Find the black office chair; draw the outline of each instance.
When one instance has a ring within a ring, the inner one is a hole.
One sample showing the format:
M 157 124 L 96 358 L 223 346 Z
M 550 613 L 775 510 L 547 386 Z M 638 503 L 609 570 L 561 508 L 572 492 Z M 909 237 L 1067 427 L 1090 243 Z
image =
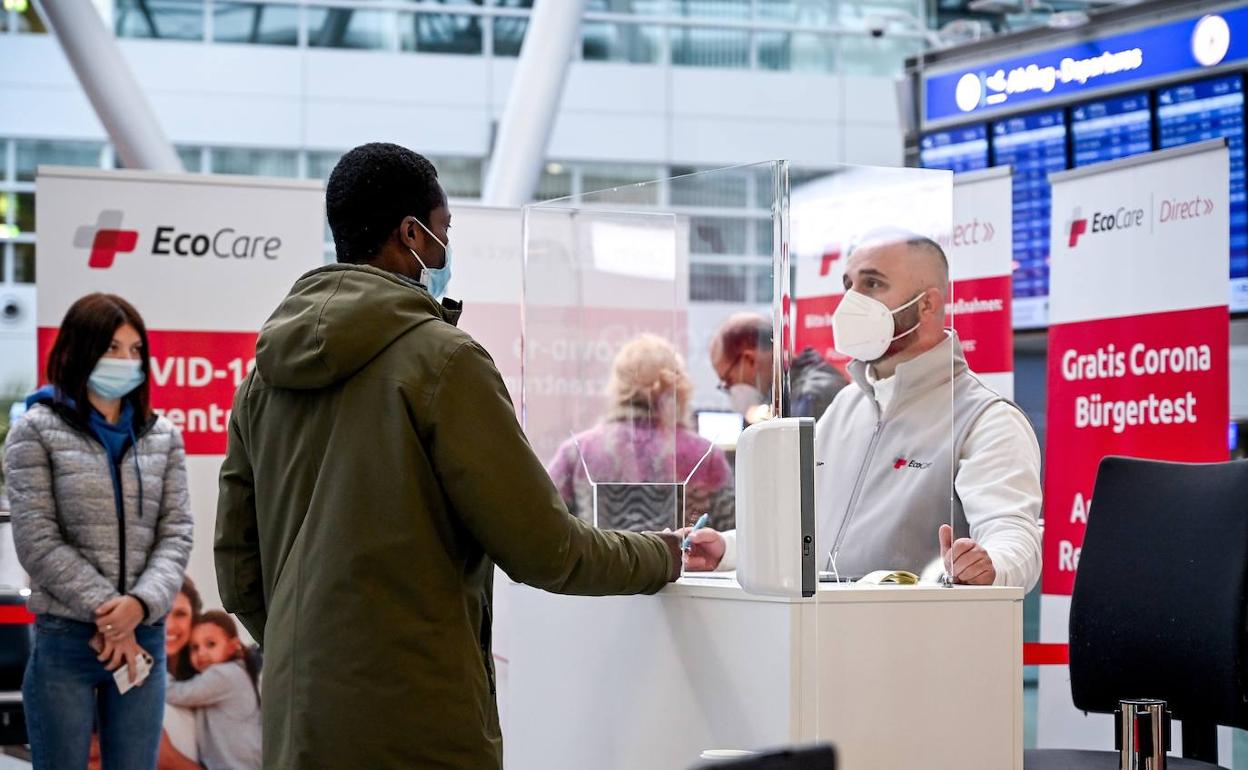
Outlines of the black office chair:
M 833 747 L 825 744 L 808 747 L 780 750 L 737 759 L 718 761 L 697 766 L 692 770 L 836 770 L 836 754 Z
M 1174 770 L 1217 768 L 1216 725 L 1248 728 L 1248 647 L 1244 644 L 1248 611 L 1248 461 L 1207 464 L 1183 464 L 1107 456 L 1099 466 L 1070 612 L 1070 676 L 1074 705 L 1084 711 L 1110 713 L 1126 698 L 1161 698 L 1182 726 L 1183 759 L 1170 758 L 1167 765 Z M 1045 750 L 1025 752 L 1025 770 L 1118 768 L 1118 752 Z
M 0 746 L 17 746 L 28 743 L 21 690 L 24 673 L 32 648 L 31 628 L 27 625 L 11 624 L 0 624 Z M 26 606 L 26 599 L 15 589 L 0 589 L 0 607 Z

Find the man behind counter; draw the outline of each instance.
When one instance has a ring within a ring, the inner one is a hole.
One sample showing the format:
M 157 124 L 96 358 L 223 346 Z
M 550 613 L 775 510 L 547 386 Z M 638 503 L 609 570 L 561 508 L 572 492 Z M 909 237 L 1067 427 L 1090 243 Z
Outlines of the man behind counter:
M 891 233 L 868 238 L 850 254 L 844 278 L 846 294 L 833 317 L 837 350 L 855 359 L 849 368 L 855 384 L 841 391 L 816 426 L 818 554 L 828 561 L 839 531 L 845 530 L 834 567 L 840 575 L 861 575 L 881 569 L 921 572 L 939 557 L 956 583 L 1033 587 L 1041 568 L 1041 539 L 1037 520 L 1041 509 L 1040 452 L 1032 427 L 1019 408 L 987 387 L 967 367 L 956 332 L 943 328 L 949 280 L 947 259 L 938 243 L 916 235 Z M 735 533 L 704 529 L 695 533 L 684 563 L 690 571 L 735 568 Z M 949 479 L 954 478 L 951 527 Z

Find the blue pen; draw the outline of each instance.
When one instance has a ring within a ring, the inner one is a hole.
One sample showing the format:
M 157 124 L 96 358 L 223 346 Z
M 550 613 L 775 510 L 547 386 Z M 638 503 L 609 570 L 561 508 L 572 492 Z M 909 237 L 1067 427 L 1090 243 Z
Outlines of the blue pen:
M 694 533 L 706 526 L 709 520 L 709 513 L 703 513 L 692 528 L 690 532 L 683 541 L 681 547 L 683 551 L 688 551 L 691 546 L 693 533 Z

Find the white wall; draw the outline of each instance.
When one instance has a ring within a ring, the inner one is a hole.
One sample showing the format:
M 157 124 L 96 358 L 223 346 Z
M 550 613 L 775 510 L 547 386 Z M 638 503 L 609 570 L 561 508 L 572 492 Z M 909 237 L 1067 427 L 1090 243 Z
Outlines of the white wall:
M 170 137 L 177 143 L 340 149 L 378 138 L 399 142 L 433 155 L 487 156 L 492 122 L 501 116 L 515 60 L 461 56 L 133 40 L 118 41 Z M 893 82 L 886 78 L 585 62 L 574 62 L 548 154 L 551 158 L 710 165 L 784 158 L 811 165 L 841 162 L 902 165 L 902 137 Z M 102 130 L 53 36 L 0 36 L 0 136 L 104 139 Z

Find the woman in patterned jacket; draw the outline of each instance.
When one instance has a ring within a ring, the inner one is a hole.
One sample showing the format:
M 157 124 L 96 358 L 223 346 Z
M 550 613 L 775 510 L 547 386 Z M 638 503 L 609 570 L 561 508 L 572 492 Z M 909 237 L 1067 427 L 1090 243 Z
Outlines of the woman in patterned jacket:
M 192 541 L 192 524 L 187 502 L 185 455 L 182 438 L 170 422 L 153 414 L 150 405 L 150 362 L 146 329 L 137 311 L 121 297 L 96 293 L 79 299 L 67 312 L 47 364 L 48 385 L 28 398 L 28 410 L 10 431 L 4 448 L 4 467 L 12 511 L 12 529 L 19 560 L 31 579 L 30 610 L 36 615 L 35 644 L 23 682 L 23 698 L 35 770 L 80 770 L 87 765 L 93 727 L 98 727 L 103 770 L 145 770 L 155 767 L 161 732 L 166 672 L 164 620 L 182 583 Z M 151 669 L 145 681 L 123 693 L 120 685 L 135 680 L 135 669 Z

